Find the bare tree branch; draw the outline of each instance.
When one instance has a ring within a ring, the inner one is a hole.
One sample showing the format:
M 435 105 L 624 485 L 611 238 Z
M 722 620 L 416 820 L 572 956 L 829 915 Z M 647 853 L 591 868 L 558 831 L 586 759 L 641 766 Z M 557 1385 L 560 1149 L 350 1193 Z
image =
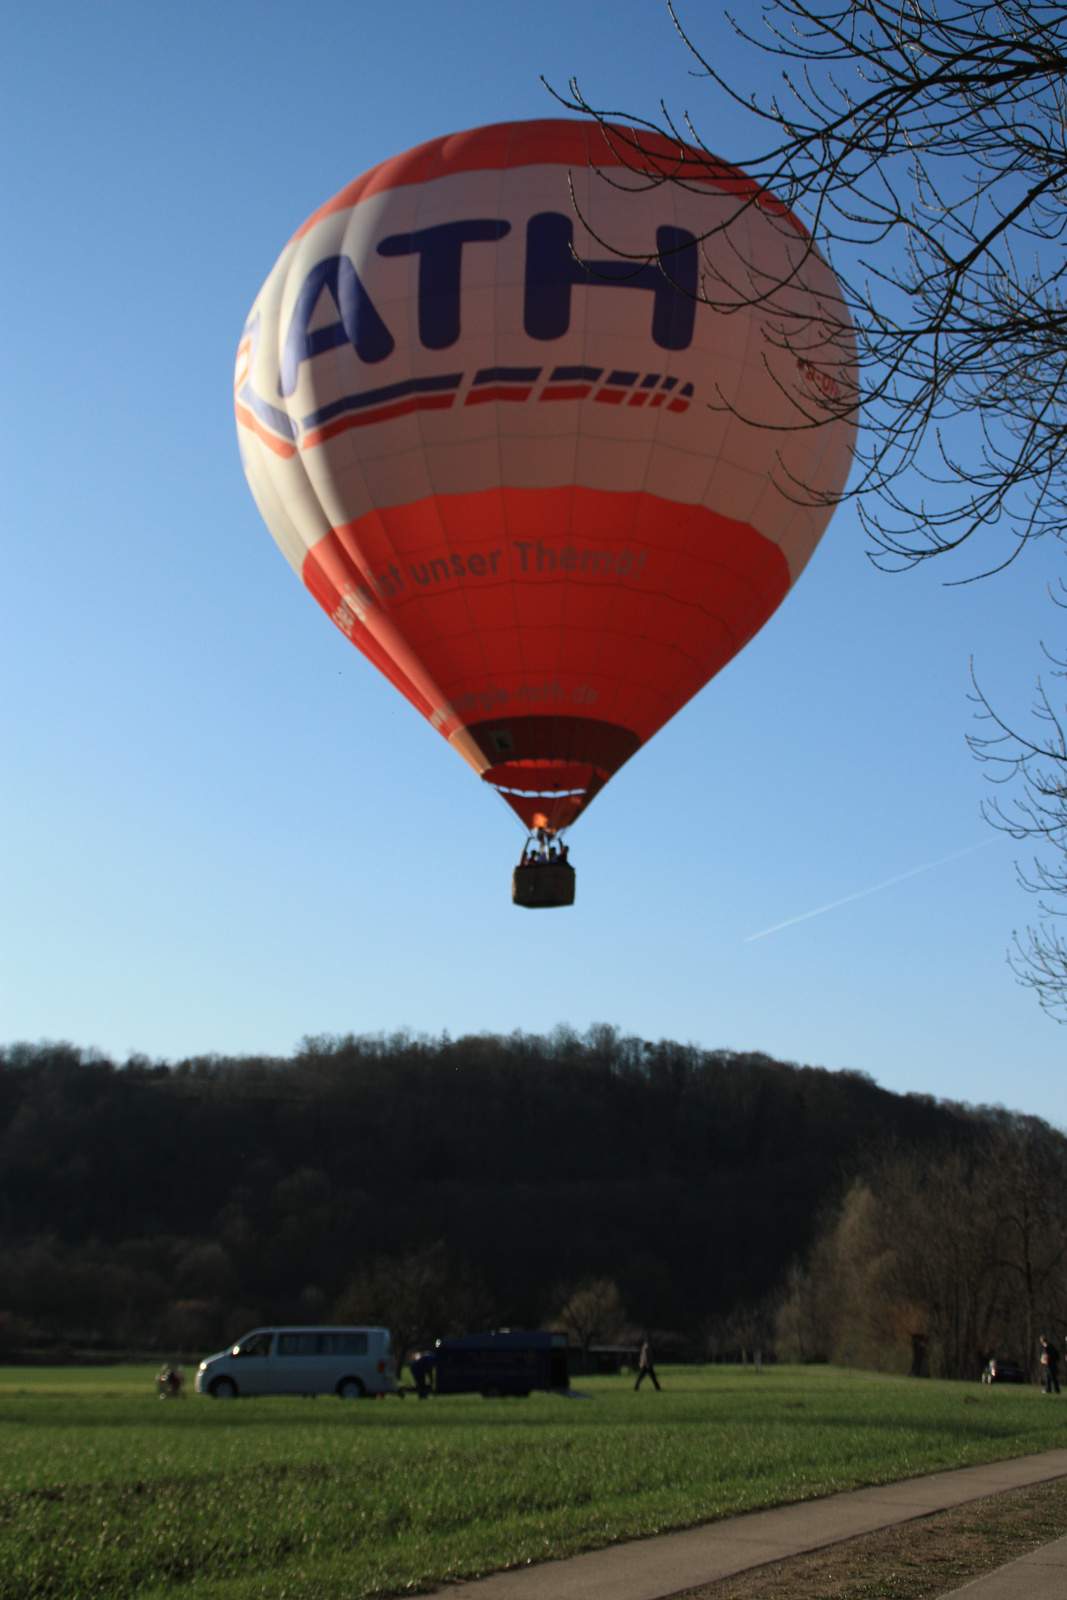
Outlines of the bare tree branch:
M 899 570 L 971 544 L 978 556 L 974 578 L 1003 569 L 1037 538 L 1067 542 L 1067 16 L 1067 7 L 1034 0 L 766 0 L 758 32 L 730 16 L 734 33 L 784 66 L 782 93 L 762 101 L 733 87 L 669 6 L 671 18 L 705 86 L 755 117 L 765 141 L 753 151 L 729 151 L 735 167 L 711 152 L 688 113 L 653 123 L 596 109 L 572 80 L 566 105 L 597 118 L 625 169 L 602 175 L 619 186 L 675 186 L 732 195 L 736 205 L 711 207 L 696 297 L 722 315 L 759 308 L 766 370 L 792 404 L 794 429 L 823 429 L 845 416 L 862 422 L 852 484 L 837 498 L 854 498 L 877 565 Z M 1050 1015 L 1067 1022 L 1067 944 L 1055 921 L 1067 913 L 1067 711 L 1039 682 L 1034 736 L 1021 735 L 998 717 L 975 684 L 980 717 L 990 725 L 969 744 L 999 782 L 1012 783 L 1014 799 L 985 807 L 989 822 L 1038 851 L 1018 878 L 1038 899 L 1040 920 L 1016 938 L 1010 964 Z M 743 213 L 754 206 L 791 228 L 788 268 L 777 276 L 744 255 Z M 840 286 L 840 303 L 822 306 L 818 325 L 797 315 L 795 291 L 813 252 L 830 260 Z M 838 340 L 840 371 L 813 373 L 805 351 L 834 346 L 833 319 L 856 335 Z M 813 496 L 780 462 L 779 487 L 800 501 Z M 783 382 L 781 351 L 795 358 L 796 382 Z M 1053 679 L 1067 677 L 1067 659 L 1050 656 Z M 711 405 L 734 410 L 730 397 L 718 392 Z
M 626 168 L 608 182 L 690 188 L 734 176 L 737 210 L 714 223 L 702 241 L 735 236 L 738 216 L 772 197 L 809 227 L 810 247 L 832 261 L 858 339 L 860 382 L 815 408 L 795 392 L 797 428 L 824 427 L 842 414 L 863 416 L 859 470 L 850 489 L 879 562 L 891 567 L 913 565 L 996 529 L 1008 547 L 981 559 L 983 572 L 1001 568 L 1036 536 L 1063 537 L 1067 514 L 1063 461 L 1067 310 L 1061 296 L 1067 216 L 1067 10 L 1059 6 L 990 0 L 837 0 L 825 6 L 802 0 L 770 0 L 759 34 L 730 19 L 739 36 L 787 64 L 784 95 L 764 104 L 733 89 L 670 10 L 700 77 L 761 120 L 771 147 L 738 153 L 736 167 L 713 155 L 688 116 L 651 123 L 594 108 L 573 81 L 565 104 L 597 117 Z M 755 304 L 768 313 L 767 340 L 803 357 L 787 291 L 803 269 L 803 256 L 794 257 L 790 278 L 776 283 L 737 255 L 728 278 L 705 249 L 698 296 L 724 315 Z M 650 155 L 649 132 L 678 145 L 676 162 Z

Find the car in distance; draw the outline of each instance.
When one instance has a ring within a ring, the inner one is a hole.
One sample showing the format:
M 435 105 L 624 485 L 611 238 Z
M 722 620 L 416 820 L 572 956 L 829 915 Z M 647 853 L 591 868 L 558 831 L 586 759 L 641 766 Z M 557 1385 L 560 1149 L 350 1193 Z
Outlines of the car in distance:
M 1025 1384 L 1029 1381 L 1028 1375 L 1023 1367 L 1016 1362 L 994 1357 L 987 1364 L 982 1373 L 982 1382 L 986 1384 L 1003 1383 Z
M 335 1394 L 347 1400 L 397 1391 L 397 1383 L 389 1330 L 378 1327 L 295 1327 L 259 1328 L 242 1337 L 231 1348 L 202 1360 L 195 1381 L 195 1392 L 222 1399 L 253 1395 L 300 1395 Z

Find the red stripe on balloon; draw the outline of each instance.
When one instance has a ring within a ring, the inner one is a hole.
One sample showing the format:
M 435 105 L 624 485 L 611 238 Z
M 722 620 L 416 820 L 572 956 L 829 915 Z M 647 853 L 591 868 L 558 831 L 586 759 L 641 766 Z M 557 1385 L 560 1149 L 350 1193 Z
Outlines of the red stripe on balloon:
M 578 486 L 549 489 L 506 489 L 434 497 L 378 510 L 328 534 L 304 559 L 304 581 L 332 616 L 348 587 L 372 587 L 371 627 L 378 607 L 439 697 L 427 712 L 445 735 L 492 715 L 567 716 L 617 722 L 645 742 L 747 643 L 779 605 L 791 585 L 788 567 L 780 548 L 749 526 L 703 507 L 681 504 L 648 494 L 595 491 Z M 561 566 L 563 550 L 573 550 L 577 565 Z M 355 629 L 352 642 L 363 649 L 364 630 Z
M 543 401 L 556 400 L 582 400 L 591 392 L 592 385 L 565 385 L 552 388 L 546 387 L 539 398 Z
M 306 435 L 301 446 L 305 449 L 312 448 L 347 431 L 400 417 L 419 410 L 447 409 L 453 405 L 454 394 L 412 397 L 391 405 L 360 412 L 337 419 Z
M 296 453 L 296 446 L 289 442 L 282 440 L 265 428 L 248 409 L 235 402 L 235 412 L 238 423 L 253 432 L 266 446 L 283 459 L 288 459 Z
M 514 123 L 490 125 L 427 142 L 364 173 L 316 211 L 292 237 L 299 240 L 323 218 L 355 206 L 359 201 L 398 187 L 414 185 L 463 172 L 512 169 L 533 165 L 557 164 L 572 168 L 627 168 L 662 179 L 676 178 L 685 183 L 703 183 L 721 192 L 732 193 L 789 222 L 803 238 L 809 237 L 807 229 L 782 203 L 739 170 L 698 149 L 649 131 L 576 119 L 543 119 Z
M 520 387 L 507 387 L 498 385 L 472 390 L 468 395 L 465 402 L 467 406 L 480 404 L 495 400 L 508 401 L 525 401 L 532 392 L 532 386 Z
M 345 604 L 345 593 L 360 570 L 340 547 L 328 548 L 326 540 L 317 545 L 318 558 L 305 557 L 301 574 L 306 587 L 321 607 L 352 643 L 409 701 L 420 714 L 429 719 L 434 708 L 373 634 Z M 363 584 L 361 574 L 356 580 L 359 587 Z

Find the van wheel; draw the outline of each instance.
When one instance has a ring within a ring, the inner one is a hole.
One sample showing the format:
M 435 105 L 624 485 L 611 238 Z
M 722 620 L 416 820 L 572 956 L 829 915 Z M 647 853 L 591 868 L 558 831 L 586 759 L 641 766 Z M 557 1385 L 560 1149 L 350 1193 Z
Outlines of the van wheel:
M 357 1377 L 348 1377 L 341 1380 L 337 1388 L 337 1395 L 344 1400 L 351 1400 L 365 1398 L 366 1390 L 362 1380 Z
M 225 1376 L 220 1376 L 213 1381 L 210 1386 L 210 1393 L 216 1400 L 232 1399 L 236 1397 L 238 1393 L 237 1386 L 233 1379 Z
M 489 1399 L 503 1398 L 503 1388 L 498 1384 L 492 1383 L 485 1386 L 481 1391 L 484 1398 Z

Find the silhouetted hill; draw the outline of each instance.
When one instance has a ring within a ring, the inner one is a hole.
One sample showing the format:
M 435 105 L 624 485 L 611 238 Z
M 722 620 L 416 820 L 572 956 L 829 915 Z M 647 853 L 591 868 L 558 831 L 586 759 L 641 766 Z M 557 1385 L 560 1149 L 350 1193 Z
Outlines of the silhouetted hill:
M 971 1140 L 982 1113 L 881 1089 L 863 1075 L 780 1063 L 771 1058 L 629 1039 L 604 1026 L 585 1034 L 418 1040 L 406 1036 L 309 1040 L 290 1058 L 201 1058 L 166 1067 L 136 1057 L 121 1066 L 66 1045 L 14 1046 L 0 1052 L 0 1340 L 194 1344 L 214 1343 L 262 1319 L 324 1316 L 352 1275 L 375 1260 L 439 1240 L 483 1278 L 503 1320 L 535 1324 L 555 1309 L 558 1288 L 589 1276 L 614 1278 L 630 1313 L 640 1324 L 694 1332 L 706 1318 L 767 1295 L 811 1242 L 817 1217 L 874 1149 L 942 1147 Z

